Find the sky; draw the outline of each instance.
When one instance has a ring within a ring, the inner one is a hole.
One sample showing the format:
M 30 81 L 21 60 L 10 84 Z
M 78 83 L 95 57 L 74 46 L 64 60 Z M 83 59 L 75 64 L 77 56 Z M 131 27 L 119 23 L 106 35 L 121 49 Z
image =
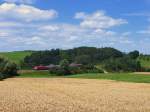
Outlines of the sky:
M 120 50 L 124 52 L 130 52 L 128 51 L 138 50 L 142 53 L 146 54 L 150 54 L 150 0 L 0 0 L 0 52 L 9 51 L 32 50 L 46 50 L 54 48 L 68 49 L 81 46 L 104 47 L 113 47 Z

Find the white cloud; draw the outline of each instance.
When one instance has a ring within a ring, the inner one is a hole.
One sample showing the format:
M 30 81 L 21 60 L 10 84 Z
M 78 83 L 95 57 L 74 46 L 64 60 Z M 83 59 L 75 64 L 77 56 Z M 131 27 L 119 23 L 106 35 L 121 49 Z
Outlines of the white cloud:
M 8 51 L 9 50 L 29 50 L 27 49 L 36 50 L 56 48 L 69 48 L 81 46 L 89 46 L 102 47 L 107 46 L 120 48 L 120 44 L 123 47 L 129 46 L 132 42 L 132 41 L 128 36 L 129 33 L 118 33 L 108 29 L 107 28 L 113 27 L 126 23 L 126 21 L 122 19 L 115 19 L 111 17 L 107 16 L 105 14 L 100 17 L 98 12 L 96 12 L 92 14 L 80 14 L 76 15 L 76 18 L 82 18 L 83 20 L 80 24 L 58 23 L 52 23 L 46 20 L 51 18 L 46 15 L 50 13 L 45 13 L 45 10 L 41 10 L 34 7 L 29 6 L 25 5 L 5 4 L 4 4 L 0 6 L 0 16 L 4 19 L 0 20 L 0 51 L 4 50 Z M 98 27 L 92 26 L 92 28 L 88 26 L 84 27 L 83 28 L 82 23 L 85 21 L 89 19 L 89 20 L 94 21 L 94 17 L 96 20 L 96 22 L 100 22 L 102 25 L 98 25 Z M 26 7 L 30 7 L 28 12 L 28 10 L 24 12 L 24 6 Z M 109 24 L 106 24 L 106 20 L 115 22 L 112 25 L 110 21 Z M 37 10 L 32 12 L 32 8 Z M 94 16 L 90 18 L 89 17 L 90 15 L 94 15 Z M 38 20 L 41 22 L 34 22 Z M 54 17 L 56 16 L 52 16 L 52 19 Z M 96 17 L 100 18 L 102 19 L 96 19 L 98 18 Z M 42 13 L 38 12 L 42 11 Z M 2 16 L 2 14 L 4 15 L 6 16 Z M 107 25 L 107 27 L 105 26 L 104 25 Z
M 29 38 L 25 40 L 27 45 L 34 45 L 32 44 L 42 45 L 42 46 L 46 44 L 42 39 L 42 38 L 35 36 L 31 38 Z
M 0 20 L 5 20 L 7 19 L 24 21 L 28 22 L 33 21 L 39 21 L 52 19 L 56 17 L 57 17 L 57 12 L 54 10 L 43 10 L 36 8 L 32 6 L 26 5 L 19 5 L 13 4 L 5 3 L 1 5 L 0 6 L 0 18 L 1 16 Z
M 14 27 L 18 27 L 24 25 L 22 23 L 9 21 L 0 21 L 0 28 L 4 28 L 7 27 L 5 28 L 11 27 L 9 28 Z
M 2 0 L 5 2 L 11 3 L 15 3 L 28 4 L 32 4 L 37 0 Z
M 106 15 L 104 11 L 99 11 L 95 12 L 91 14 L 87 14 L 83 12 L 76 13 L 75 17 L 76 19 L 80 19 L 83 20 L 80 25 L 83 27 L 90 28 L 96 28 L 105 29 L 110 28 L 116 26 L 123 25 L 121 24 L 126 24 L 127 22 L 126 20 L 122 19 L 116 19 Z
M 128 37 L 121 38 L 119 37 L 124 35 L 112 31 L 99 29 L 94 30 L 92 29 L 80 27 L 80 25 L 64 24 L 61 23 L 57 24 L 52 24 L 48 23 L 47 25 L 43 24 L 39 24 L 30 23 L 30 25 L 25 27 L 25 24 L 14 26 L 11 29 L 9 26 L 4 28 L 2 27 L 0 27 L 0 41 L 6 43 L 4 48 L 7 49 L 18 49 L 16 50 L 23 49 L 33 49 L 37 50 L 41 49 L 60 48 L 69 48 L 81 46 L 93 46 L 98 47 L 111 46 L 121 44 L 131 44 L 126 42 L 128 42 L 130 41 Z
M 56 25 L 45 25 L 47 26 L 43 26 L 38 29 L 40 30 L 44 30 L 51 31 L 55 31 L 59 30 L 59 27 Z

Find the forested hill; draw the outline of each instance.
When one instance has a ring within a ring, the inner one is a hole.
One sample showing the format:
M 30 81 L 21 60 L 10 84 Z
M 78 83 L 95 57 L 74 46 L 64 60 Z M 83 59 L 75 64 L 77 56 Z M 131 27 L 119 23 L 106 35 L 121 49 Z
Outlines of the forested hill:
M 87 47 L 79 47 L 77 48 L 65 50 L 55 49 L 50 50 L 33 52 L 30 56 L 26 56 L 24 59 L 24 62 L 21 63 L 21 67 L 24 68 L 31 68 L 38 65 L 48 65 L 53 64 L 57 65 L 60 64 L 61 61 L 66 60 L 69 62 L 67 63 L 73 63 L 82 64 L 88 66 L 95 66 L 99 65 L 106 70 L 111 72 L 134 71 L 140 71 L 144 69 L 141 66 L 140 61 L 137 60 L 140 55 L 141 54 L 137 51 L 135 51 L 128 53 L 124 53 L 116 49 L 108 47 L 103 48 Z
M 27 65 L 28 66 L 32 66 L 41 64 L 45 65 L 52 64 L 59 64 L 60 60 L 67 59 L 69 62 L 84 63 L 82 64 L 93 63 L 95 64 L 104 63 L 110 59 L 112 59 L 122 57 L 128 55 L 127 53 L 124 53 L 116 49 L 108 47 L 104 48 L 86 47 L 80 47 L 78 48 L 70 49 L 66 50 L 56 49 L 41 51 L 22 51 L 6 52 L 2 52 L 1 51 L 0 56 L 2 56 L 9 59 L 10 60 L 17 63 L 18 64 L 22 63 L 22 59 Z M 138 61 L 140 61 L 142 66 L 150 68 L 150 55 L 141 55 L 138 57 Z
M 64 59 L 67 59 L 70 63 L 75 62 L 75 63 L 90 64 L 94 64 L 101 63 L 108 60 L 112 58 L 113 59 L 117 58 L 122 57 L 126 54 L 116 49 L 108 47 L 104 48 L 86 47 L 80 47 L 78 48 L 71 49 L 65 50 L 55 49 L 43 51 L 33 52 L 30 56 L 26 56 L 24 60 L 25 63 L 31 66 L 42 64 L 44 65 L 53 64 L 59 64 L 60 61 Z

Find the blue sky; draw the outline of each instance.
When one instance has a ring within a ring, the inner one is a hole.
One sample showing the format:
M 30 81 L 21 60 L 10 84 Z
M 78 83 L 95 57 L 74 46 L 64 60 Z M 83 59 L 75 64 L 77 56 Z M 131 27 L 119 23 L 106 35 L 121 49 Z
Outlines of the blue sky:
M 42 50 L 54 48 L 59 48 L 66 49 L 81 46 L 109 47 L 113 47 L 121 50 L 127 52 L 134 50 L 139 50 L 140 52 L 150 54 L 150 0 L 85 0 L 87 1 L 79 0 L 0 0 L 0 51 L 32 50 Z

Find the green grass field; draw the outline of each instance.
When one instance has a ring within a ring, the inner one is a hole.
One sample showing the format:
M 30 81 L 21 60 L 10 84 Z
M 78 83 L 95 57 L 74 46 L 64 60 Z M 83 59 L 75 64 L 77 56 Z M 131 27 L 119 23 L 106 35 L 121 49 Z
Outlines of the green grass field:
M 77 75 L 67 76 L 69 78 L 76 78 L 91 79 L 105 79 L 109 80 L 122 81 L 129 82 L 144 83 L 150 83 L 150 75 L 145 75 L 141 74 L 140 76 L 140 74 L 128 73 L 110 73 L 108 74 L 81 74 Z
M 12 61 L 18 64 L 19 64 L 20 61 L 24 59 L 24 57 L 29 55 L 33 52 L 29 51 L 16 51 L 12 52 L 2 52 L 1 51 L 0 56 L 7 58 Z
M 55 78 L 53 77 L 62 78 L 75 78 L 90 79 L 104 79 L 109 80 L 122 81 L 129 82 L 144 83 L 150 83 L 150 75 L 137 74 L 131 73 L 116 73 L 100 74 L 101 73 L 97 74 L 92 73 L 90 74 L 80 74 L 68 76 L 54 76 L 48 73 L 50 72 L 46 71 L 33 71 L 31 70 L 29 71 L 25 72 L 27 71 L 20 72 L 20 76 L 17 77 L 22 78 Z

